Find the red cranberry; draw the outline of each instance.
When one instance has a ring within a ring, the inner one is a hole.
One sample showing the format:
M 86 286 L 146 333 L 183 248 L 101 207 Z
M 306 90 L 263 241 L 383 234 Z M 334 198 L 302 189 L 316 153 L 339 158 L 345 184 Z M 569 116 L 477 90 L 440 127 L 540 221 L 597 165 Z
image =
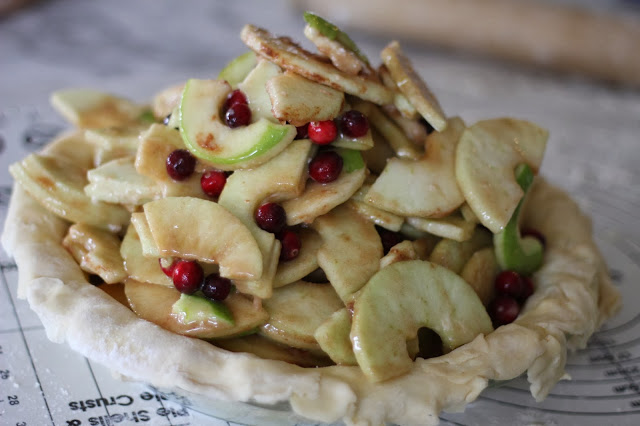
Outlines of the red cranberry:
M 499 326 L 511 323 L 516 319 L 520 311 L 519 303 L 512 297 L 505 295 L 499 295 L 488 305 L 488 312 L 495 326 Z
M 177 181 L 185 180 L 192 175 L 195 169 L 196 159 L 189 151 L 182 149 L 174 150 L 167 158 L 166 163 L 166 168 L 167 172 L 171 178 Z
M 172 278 L 175 288 L 182 293 L 191 294 L 197 291 L 201 286 L 203 278 L 203 268 L 195 261 L 179 260 L 173 268 Z
M 223 111 L 226 112 L 230 108 L 237 104 L 248 104 L 246 96 L 241 90 L 237 89 L 232 91 L 227 98 L 223 107 Z
M 299 254 L 301 247 L 301 241 L 298 235 L 294 232 L 290 230 L 285 230 L 278 235 L 278 237 L 282 246 L 280 254 L 280 260 L 285 261 L 289 261 L 295 259 Z
M 231 280 L 223 277 L 216 273 L 212 273 L 206 277 L 203 285 L 201 290 L 205 297 L 212 300 L 221 301 L 227 298 L 230 293 L 232 286 Z
M 517 299 L 521 297 L 525 289 L 525 284 L 521 276 L 517 272 L 509 270 L 500 272 L 495 280 L 495 287 L 496 291 L 500 294 L 507 295 Z
M 523 282 L 524 286 L 523 287 L 523 291 L 520 298 L 520 302 L 523 303 L 533 294 L 535 288 L 533 282 L 533 280 L 529 277 L 522 277 Z
M 340 120 L 341 128 L 344 135 L 349 137 L 356 138 L 366 135 L 369 129 L 369 125 L 367 117 L 359 111 L 355 110 L 351 110 L 344 113 Z
M 226 183 L 227 177 L 224 172 L 215 170 L 211 170 L 204 173 L 201 178 L 200 182 L 202 190 L 206 195 L 210 197 L 215 198 L 219 197 Z
M 327 120 L 325 121 L 313 121 L 308 124 L 308 135 L 311 140 L 315 143 L 321 145 L 329 144 L 336 139 L 337 135 L 337 128 L 335 124 L 332 120 Z
M 341 172 L 343 167 L 343 161 L 340 155 L 333 151 L 325 151 L 317 154 L 311 161 L 308 166 L 309 176 L 318 183 L 328 183 L 337 179 Z
M 544 235 L 538 231 L 534 229 L 528 228 L 521 230 L 521 236 L 524 237 L 533 237 L 539 240 L 543 247 L 547 246 L 546 245 L 546 239 Z
M 383 247 L 383 251 L 385 255 L 389 252 L 392 247 L 404 240 L 403 236 L 398 232 L 394 232 L 378 226 L 376 226 L 376 230 L 380 236 Z
M 236 103 L 226 110 L 225 115 L 225 121 L 228 127 L 235 128 L 248 125 L 251 120 L 251 110 L 247 104 L 240 103 Z
M 158 258 L 160 267 L 164 274 L 171 278 L 173 273 L 173 269 L 176 263 L 176 259 L 172 257 L 168 257 L 164 258 Z
M 309 137 L 308 132 L 308 122 L 307 124 L 300 126 L 296 127 L 297 134 L 296 135 L 295 139 L 306 139 Z
M 265 203 L 258 208 L 255 215 L 256 222 L 260 228 L 268 232 L 277 233 L 283 230 L 286 224 L 286 213 L 283 207 L 276 203 Z

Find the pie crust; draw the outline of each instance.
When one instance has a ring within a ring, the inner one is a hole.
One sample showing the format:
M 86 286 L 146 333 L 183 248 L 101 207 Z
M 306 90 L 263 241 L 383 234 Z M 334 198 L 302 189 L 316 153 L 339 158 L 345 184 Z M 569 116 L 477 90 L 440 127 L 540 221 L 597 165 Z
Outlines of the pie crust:
M 358 367 L 335 366 L 320 368 L 304 368 L 283 362 L 261 359 L 253 355 L 227 352 L 203 341 L 174 334 L 138 317 L 134 313 L 88 282 L 78 265 L 61 244 L 69 224 L 42 207 L 17 185 L 14 189 L 2 237 L 3 248 L 15 258 L 19 272 L 18 297 L 26 299 L 43 323 L 49 339 L 60 343 L 65 342 L 75 351 L 110 368 L 119 375 L 161 388 L 178 389 L 216 400 L 272 404 L 289 401 L 294 412 L 313 420 L 325 422 L 343 421 L 347 424 L 376 425 L 384 423 L 435 425 L 441 411 L 459 411 L 476 398 L 489 382 L 509 380 L 526 373 L 536 400 L 542 400 L 557 381 L 568 377 L 564 370 L 567 351 L 584 347 L 591 334 L 620 307 L 620 297 L 610 280 L 605 263 L 592 239 L 590 221 L 564 192 L 539 179 L 531 191 L 523 219 L 526 226 L 540 230 L 547 238 L 544 266 L 535 274 L 537 288 L 517 320 L 438 358 L 416 360 L 409 374 L 376 385 L 368 381 Z

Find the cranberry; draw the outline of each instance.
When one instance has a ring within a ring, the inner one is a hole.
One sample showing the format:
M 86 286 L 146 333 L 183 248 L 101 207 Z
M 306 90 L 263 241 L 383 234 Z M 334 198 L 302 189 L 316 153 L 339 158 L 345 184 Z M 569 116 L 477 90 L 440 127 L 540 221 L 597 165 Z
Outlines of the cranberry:
M 543 247 L 546 246 L 546 239 L 544 235 L 538 231 L 534 229 L 528 228 L 521 230 L 521 236 L 524 237 L 533 237 L 539 240 Z
M 204 274 L 201 266 L 195 261 L 179 260 L 181 261 L 176 262 L 173 268 L 172 277 L 173 283 L 176 289 L 182 293 L 191 294 L 197 291 L 201 286 Z
M 202 190 L 206 195 L 210 197 L 215 198 L 219 197 L 226 183 L 227 177 L 224 172 L 215 170 L 211 170 L 204 173 L 201 178 L 200 182 Z
M 325 145 L 330 143 L 336 139 L 337 135 L 337 128 L 335 124 L 332 120 L 328 120 L 324 121 L 313 121 L 308 124 L 308 135 L 311 140 L 315 143 L 321 145 Z
M 274 203 L 265 203 L 258 208 L 255 216 L 256 222 L 260 228 L 268 232 L 277 233 L 283 230 L 286 224 L 286 213 L 284 209 L 281 205 Z
M 168 257 L 164 258 L 158 258 L 160 267 L 164 274 L 171 278 L 173 273 L 173 269 L 176 263 L 176 260 L 172 257 Z
M 300 126 L 296 127 L 297 134 L 296 135 L 295 139 L 306 139 L 309 137 L 308 132 L 308 122 L 307 124 Z
M 227 298 L 230 293 L 232 286 L 231 280 L 223 277 L 216 273 L 212 273 L 206 277 L 204 283 L 202 287 L 202 292 L 206 298 L 213 300 L 221 301 Z
M 166 168 L 167 172 L 172 179 L 179 181 L 184 180 L 191 176 L 195 170 L 196 158 L 188 151 L 184 149 L 173 150 L 167 158 L 166 163 Z
M 403 236 L 398 232 L 394 232 L 389 230 L 382 227 L 376 226 L 376 230 L 380 236 L 383 247 L 384 254 L 388 253 L 392 247 L 404 240 Z
M 337 179 L 341 172 L 343 167 L 343 161 L 340 155 L 333 151 L 325 151 L 317 154 L 311 161 L 308 166 L 309 176 L 318 183 L 328 183 Z
M 226 112 L 230 108 L 237 104 L 248 104 L 246 96 L 241 90 L 237 89 L 232 91 L 227 98 L 223 107 L 223 111 Z
M 282 246 L 280 254 L 280 260 L 285 261 L 289 261 L 295 259 L 299 254 L 301 247 L 301 241 L 298 235 L 294 232 L 290 230 L 285 230 L 278 235 L 278 237 Z
M 525 284 L 521 276 L 517 272 L 509 270 L 505 270 L 498 274 L 495 280 L 495 288 L 498 293 L 501 294 L 510 296 L 514 298 L 520 298 L 525 290 Z
M 522 277 L 523 283 L 524 283 L 523 290 L 519 300 L 522 304 L 523 303 L 533 294 L 535 287 L 534 288 L 533 280 L 529 277 Z
M 508 324 L 514 321 L 517 317 L 520 311 L 519 303 L 512 297 L 505 295 L 499 295 L 488 305 L 488 312 L 495 326 L 498 326 Z
M 228 127 L 235 128 L 248 125 L 251 120 L 251 110 L 247 104 L 240 103 L 236 103 L 226 110 L 225 115 L 225 121 Z
M 343 114 L 340 120 L 341 125 L 341 129 L 344 135 L 349 137 L 356 138 L 366 135 L 369 129 L 369 125 L 367 117 L 359 111 L 355 110 L 350 110 Z

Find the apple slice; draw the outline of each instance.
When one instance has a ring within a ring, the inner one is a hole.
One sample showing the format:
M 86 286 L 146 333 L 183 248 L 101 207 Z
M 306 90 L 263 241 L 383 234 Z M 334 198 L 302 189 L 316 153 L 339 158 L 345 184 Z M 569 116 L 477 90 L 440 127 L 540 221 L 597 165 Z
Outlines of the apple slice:
M 437 243 L 430 254 L 429 260 L 433 263 L 443 266 L 458 274 L 459 274 L 473 253 L 485 247 L 491 246 L 492 242 L 492 235 L 484 229 L 478 228 L 473 234 L 471 238 L 463 242 L 461 242 L 446 238 Z
M 139 135 L 150 126 L 147 124 L 141 124 L 122 127 L 115 127 L 96 129 L 89 129 L 85 131 L 85 138 L 87 142 L 95 147 L 95 157 L 94 164 L 98 166 L 114 159 L 135 156 L 136 154 L 139 142 Z
M 342 92 L 347 93 L 378 104 L 387 104 L 393 101 L 393 91 L 374 80 L 348 74 L 323 61 L 317 56 L 296 44 L 287 37 L 275 37 L 265 30 L 251 25 L 246 25 L 241 32 L 241 38 L 246 45 L 258 54 L 279 66 L 318 83 L 326 85 Z
M 339 206 L 314 221 L 312 227 L 319 233 L 323 240 L 323 245 L 318 251 L 318 264 L 322 269 L 340 297 L 345 303 L 351 301 L 354 293 L 358 291 L 378 269 L 379 261 L 383 254 L 383 247 L 379 236 L 373 224 L 346 206 Z
M 275 124 L 266 119 L 261 119 L 247 126 L 231 129 L 222 122 L 219 114 L 231 88 L 227 82 L 215 80 L 201 80 L 191 79 L 186 84 L 180 106 L 180 131 L 185 145 L 195 156 L 221 169 L 228 170 L 255 167 L 266 162 L 278 154 L 292 142 L 296 134 L 295 126 Z
M 116 235 L 89 225 L 81 224 L 74 224 L 69 229 L 65 237 L 61 243 L 71 254 L 83 270 L 89 273 L 99 275 L 102 280 L 109 284 L 113 284 L 123 281 L 127 275 L 123 267 L 123 260 L 120 254 L 120 240 Z
M 247 76 L 238 86 L 238 87 L 246 96 L 251 112 L 251 122 L 254 123 L 263 118 L 272 122 L 279 123 L 272 111 L 272 101 L 269 94 L 266 89 L 267 82 L 276 77 L 282 74 L 282 70 L 276 65 L 268 61 L 261 58 L 255 67 L 251 70 Z
M 394 158 L 390 159 L 382 173 L 376 180 L 367 194 L 366 198 L 370 203 L 379 208 L 401 216 L 437 218 L 447 216 L 466 201 L 458 186 L 455 170 L 455 158 L 457 144 L 465 128 L 464 122 L 458 116 L 450 119 L 446 130 L 442 132 L 433 132 L 427 137 L 425 156 L 416 161 Z
M 87 176 L 89 183 L 84 189 L 85 193 L 93 199 L 111 203 L 130 205 L 141 205 L 147 202 L 160 197 L 162 189 L 154 180 L 145 176 L 138 174 L 134 165 L 135 158 L 131 157 L 126 157 L 113 160 L 87 172 Z
M 516 208 L 512 217 L 502 231 L 494 235 L 494 243 L 495 251 L 498 263 L 503 270 L 512 270 L 526 276 L 530 275 L 542 266 L 544 250 L 542 244 L 536 237 L 528 237 L 522 238 L 520 234 L 519 225 L 520 214 L 524 200 L 524 196 Z M 523 163 L 517 166 L 515 170 L 515 179 L 526 194 L 534 180 L 534 176 L 531 169 L 528 165 Z
M 153 98 L 151 108 L 156 119 L 161 121 L 174 112 L 174 111 L 179 105 L 183 90 L 184 90 L 184 83 L 180 83 L 169 87 L 156 94 Z
M 444 130 L 447 126 L 447 122 L 446 117 L 439 103 L 431 91 L 426 84 L 414 70 L 410 61 L 403 53 L 398 42 L 393 41 L 381 51 L 381 58 L 388 69 L 391 76 L 400 90 L 433 128 L 440 132 Z
M 145 106 L 136 104 L 126 99 L 90 89 L 67 89 L 54 92 L 50 99 L 51 105 L 66 119 L 78 128 L 101 128 L 117 126 L 130 123 L 138 120 L 146 110 Z
M 451 215 L 437 219 L 429 219 L 413 217 L 406 218 L 406 223 L 415 228 L 440 237 L 447 238 L 457 241 L 464 241 L 470 239 L 476 227 L 475 223 L 467 221 L 458 214 Z
M 303 228 L 297 232 L 301 241 L 301 247 L 298 256 L 292 260 L 279 263 L 276 273 L 273 280 L 273 287 L 277 288 L 300 280 L 318 268 L 317 258 L 317 252 L 322 245 L 322 240 L 318 233 L 311 229 Z
M 425 327 L 432 329 L 440 336 L 445 351 L 450 351 L 472 340 L 480 334 L 489 334 L 493 329 L 488 314 L 475 292 L 462 278 L 444 267 L 425 261 L 415 260 L 395 263 L 381 270 L 371 278 L 361 291 L 354 305 L 351 340 L 358 364 L 367 378 L 374 382 L 378 382 L 400 376 L 411 369 L 413 362 L 407 350 L 407 340 L 415 338 L 420 328 Z
M 122 206 L 92 200 L 84 193 L 84 188 L 88 183 L 86 175 L 86 168 L 71 159 L 67 159 L 45 155 L 31 154 L 20 162 L 12 164 L 9 168 L 9 172 L 25 191 L 51 212 L 71 222 L 86 224 L 109 230 L 119 230 L 129 222 L 130 213 Z
M 386 166 L 388 160 L 394 157 L 395 153 L 385 138 L 381 135 L 379 131 L 374 128 L 370 128 L 371 134 L 374 144 L 372 148 L 368 150 L 363 150 L 362 153 L 363 158 L 369 170 L 376 175 L 380 175 Z
M 208 321 L 222 323 L 226 323 L 232 326 L 236 324 L 233 315 L 229 309 L 223 302 L 211 300 L 197 294 L 189 295 L 183 293 L 177 301 L 172 306 L 172 314 L 175 315 L 178 321 L 186 325 Z
M 398 88 L 395 82 L 392 78 L 387 67 L 383 64 L 378 67 L 378 74 L 384 85 L 389 88 L 395 91 L 393 106 L 401 113 L 403 117 L 410 119 L 414 119 L 418 116 L 418 112 L 408 99 L 403 94 L 398 91 Z M 386 110 L 387 105 L 383 106 Z
M 315 331 L 314 336 L 320 347 L 336 364 L 357 366 L 357 361 L 354 354 L 350 338 L 351 326 L 352 319 L 350 311 L 345 307 L 336 311 L 319 326 Z
M 411 260 L 418 260 L 418 255 L 412 242 L 413 241 L 405 240 L 393 246 L 385 256 L 380 259 L 380 269 L 381 269 L 394 263 Z
M 154 239 L 145 215 L 143 212 L 131 213 L 131 223 L 139 237 L 142 249 L 143 256 L 157 259 L 162 257 L 161 253 Z
M 173 287 L 173 282 L 161 269 L 158 261 L 158 257 L 145 257 L 143 254 L 141 239 L 136 230 L 135 226 L 132 223 L 128 228 L 120 246 L 120 254 L 124 264 L 124 268 L 129 278 L 137 281 L 163 285 L 169 287 Z M 143 213 L 137 213 L 144 215 Z
M 500 232 L 507 224 L 524 193 L 516 181 L 514 175 L 515 167 L 521 163 L 527 163 L 535 172 L 539 168 L 544 152 L 548 135 L 547 131 L 530 122 L 507 118 L 479 121 L 464 131 L 458 146 L 456 156 L 456 174 L 458 182 L 467 202 L 482 224 L 494 233 Z
M 266 86 L 273 112 L 273 116 L 282 122 L 287 122 L 295 126 L 300 126 L 313 121 L 322 121 L 334 119 L 340 112 L 344 103 L 344 94 L 332 88 L 311 81 L 291 72 L 287 71 L 268 80 Z
M 395 214 L 388 212 L 370 204 L 366 199 L 366 195 L 372 186 L 370 184 L 364 183 L 360 188 L 351 198 L 347 203 L 362 215 L 377 225 L 389 230 L 396 232 L 400 230 L 404 221 L 404 218 Z
M 238 84 L 244 80 L 251 71 L 257 64 L 257 57 L 253 51 L 248 51 L 230 61 L 219 73 L 217 79 L 226 81 L 234 88 L 236 88 Z
M 255 211 L 263 202 L 270 201 L 276 202 L 298 196 L 303 190 L 306 177 L 307 162 L 312 149 L 311 140 L 297 140 L 290 144 L 280 155 L 263 165 L 251 170 L 239 170 L 233 173 L 228 179 L 218 201 L 219 205 L 233 213 L 248 229 L 257 243 L 262 257 L 262 275 L 255 278 L 251 281 L 237 281 L 236 285 L 241 292 L 255 295 L 262 298 L 270 297 L 278 264 L 280 251 L 280 243 L 275 239 L 274 235 L 259 228 L 255 221 Z
M 316 330 L 331 314 L 344 306 L 342 302 L 331 285 L 327 284 L 319 284 L 299 281 L 281 288 L 274 290 L 272 297 L 263 301 L 263 305 L 270 316 L 268 322 L 261 326 L 259 333 L 272 340 L 296 348 L 320 352 L 321 350 L 314 336 Z
M 235 336 L 250 332 L 266 322 L 269 316 L 263 308 L 239 293 L 232 293 L 222 302 L 231 313 L 233 320 L 233 325 L 228 321 L 221 320 L 217 317 L 211 317 L 198 321 L 186 323 L 181 321 L 180 316 L 173 313 L 173 306 L 180 298 L 182 294 L 175 289 L 148 283 L 144 283 L 133 280 L 125 280 L 125 293 L 132 309 L 139 317 L 156 324 L 163 328 L 175 333 L 202 339 L 212 339 Z
M 495 287 L 494 282 L 500 270 L 492 247 L 486 247 L 475 252 L 469 259 L 461 270 L 460 275 L 474 290 L 482 302 L 486 307 L 493 298 L 495 293 Z
M 352 39 L 343 31 L 334 24 L 311 12 L 304 12 L 303 17 L 308 24 L 305 30 L 305 34 L 312 42 L 314 37 L 309 37 L 307 28 L 314 30 L 329 40 L 335 42 L 339 47 L 336 46 L 331 49 L 335 55 L 341 55 L 340 50 L 345 50 L 353 54 L 364 64 L 368 65 L 369 63 L 368 59 L 360 50 Z M 329 55 L 317 46 L 322 53 Z M 334 63 L 336 62 L 331 58 Z
M 254 237 L 244 224 L 230 212 L 220 205 L 210 201 L 188 197 L 169 197 L 150 202 L 144 205 L 144 213 L 154 240 L 162 257 L 178 257 L 219 264 L 221 276 L 233 279 L 258 279 L 263 273 L 262 254 Z

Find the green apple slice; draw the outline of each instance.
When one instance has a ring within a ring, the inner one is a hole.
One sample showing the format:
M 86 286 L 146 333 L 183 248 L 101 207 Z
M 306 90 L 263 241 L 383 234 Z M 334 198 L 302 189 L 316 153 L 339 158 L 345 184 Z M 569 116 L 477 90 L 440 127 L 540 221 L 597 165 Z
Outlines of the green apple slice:
M 464 241 L 469 239 L 473 234 L 476 224 L 472 222 L 468 222 L 458 214 L 451 215 L 437 219 L 429 219 L 413 217 L 406 218 L 406 223 L 413 227 L 426 232 L 430 234 L 458 241 Z
M 150 202 L 144 205 L 144 213 L 154 240 L 162 257 L 178 257 L 219 264 L 221 276 L 233 279 L 259 279 L 263 272 L 262 254 L 254 237 L 244 224 L 224 207 L 211 201 L 187 197 L 169 197 Z
M 179 322 L 186 324 L 201 323 L 205 321 L 225 322 L 233 326 L 235 323 L 233 315 L 227 306 L 223 303 L 218 301 L 214 301 L 198 295 L 193 295 L 181 294 L 179 299 L 172 305 L 172 314 L 176 316 Z
M 319 284 L 300 281 L 275 290 L 272 297 L 263 301 L 263 305 L 270 316 L 268 322 L 261 326 L 259 333 L 272 340 L 296 348 L 320 352 L 321 350 L 314 336 L 316 330 L 331 314 L 344 306 L 331 285 L 327 284 Z
M 355 54 L 360 60 L 366 64 L 369 64 L 367 57 L 361 52 L 355 43 L 347 34 L 334 24 L 315 14 L 307 11 L 303 15 L 304 19 L 310 27 L 316 30 L 321 34 L 331 40 L 333 40 L 340 44 L 343 48 Z
M 137 281 L 163 285 L 169 287 L 173 287 L 173 282 L 161 269 L 158 261 L 158 257 L 147 257 L 143 255 L 142 243 L 134 225 L 130 224 L 120 246 L 120 254 L 124 263 L 124 268 L 129 278 Z M 143 213 L 137 213 L 144 215 Z
M 268 318 L 268 313 L 253 301 L 238 293 L 232 293 L 222 302 L 230 312 L 233 319 L 233 323 L 223 320 L 216 316 L 207 317 L 203 320 L 186 323 L 177 315 L 173 313 L 173 306 L 181 298 L 181 293 L 174 288 L 166 287 L 154 284 L 140 282 L 130 279 L 125 281 L 125 293 L 132 309 L 139 317 L 156 324 L 163 328 L 175 333 L 202 339 L 212 339 L 236 336 L 250 332 L 266 322 Z
M 438 131 L 443 131 L 447 126 L 447 122 L 446 117 L 438 101 L 426 84 L 413 68 L 410 61 L 402 51 L 398 42 L 393 41 L 381 51 L 381 58 L 388 69 L 391 76 L 398 88 L 431 126 Z
M 322 121 L 334 119 L 340 112 L 344 103 L 344 94 L 332 88 L 311 81 L 288 71 L 283 74 L 276 75 L 266 82 L 266 90 L 269 96 L 272 115 L 282 122 L 287 122 L 295 126 L 300 126 L 313 121 Z
M 71 222 L 82 223 L 109 230 L 119 230 L 129 222 L 130 213 L 122 206 L 92 200 L 84 191 L 84 187 L 88 184 L 85 168 L 73 160 L 46 155 L 31 154 L 18 163 L 12 164 L 9 168 L 9 172 L 25 191 L 51 212 Z
M 383 254 L 383 247 L 379 236 L 373 224 L 346 206 L 339 206 L 328 213 L 315 219 L 312 226 L 322 237 L 323 245 L 318 251 L 318 264 L 322 269 L 340 297 L 345 303 L 351 301 L 354 293 L 358 291 L 378 269 L 379 261 Z
M 548 135 L 547 131 L 527 121 L 505 118 L 479 122 L 466 129 L 459 142 L 456 154 L 456 174 L 458 182 L 467 202 L 482 224 L 494 233 L 500 232 L 507 224 L 524 193 L 514 178 L 514 168 L 521 163 L 527 163 L 535 172 L 539 168 L 544 152 Z
M 447 216 L 466 201 L 458 186 L 455 170 L 455 157 L 457 144 L 465 128 L 464 123 L 459 117 L 451 118 L 445 131 L 432 133 L 427 137 L 425 155 L 417 161 L 395 158 L 390 159 L 382 173 L 376 180 L 366 197 L 367 201 L 379 208 L 401 216 L 437 218 Z
M 317 56 L 294 43 L 287 37 L 275 37 L 265 30 L 251 25 L 246 25 L 241 32 L 241 38 L 245 44 L 259 55 L 284 68 L 308 79 L 333 88 L 341 92 L 347 93 L 378 104 L 387 104 L 393 102 L 393 91 L 373 79 L 350 75 L 337 69 L 333 65 L 322 60 Z
M 429 261 L 447 268 L 456 273 L 459 274 L 473 253 L 485 247 L 491 246 L 492 242 L 492 237 L 490 233 L 484 229 L 478 228 L 473 234 L 471 238 L 463 242 L 461 242 L 446 238 L 437 243 L 430 254 Z
M 54 92 L 50 99 L 52 106 L 66 119 L 77 127 L 84 128 L 102 128 L 122 125 L 137 121 L 147 108 L 145 106 L 136 104 L 126 99 L 90 89 L 67 89 Z
M 374 142 L 371 129 L 369 129 L 365 135 L 357 138 L 351 137 L 345 135 L 341 132 L 336 139 L 332 142 L 332 146 L 343 148 L 356 150 L 361 151 L 372 149 L 374 146 Z
M 220 111 L 232 87 L 224 81 L 191 79 L 186 83 L 180 106 L 180 133 L 187 148 L 197 157 L 221 169 L 230 170 L 255 167 L 266 162 L 278 154 L 292 142 L 296 134 L 295 126 L 275 124 L 263 118 L 247 126 L 231 129 L 223 123 L 220 117 Z
M 230 61 L 219 73 L 217 79 L 226 81 L 234 88 L 236 88 L 238 84 L 244 80 L 251 71 L 257 64 L 257 57 L 253 51 L 248 51 Z
M 500 270 L 496 258 L 493 247 L 486 247 L 477 251 L 471 256 L 462 269 L 460 275 L 474 290 L 482 302 L 486 307 L 493 298 L 495 293 L 495 279 Z
M 512 270 L 524 275 L 530 275 L 542 266 L 544 250 L 541 242 L 536 237 L 521 237 L 519 227 L 519 220 L 524 198 L 524 196 L 516 208 L 512 217 L 502 231 L 494 235 L 494 243 L 495 251 L 498 263 L 503 270 Z M 526 164 L 521 164 L 515 168 L 515 178 L 526 195 L 534 179 L 533 170 Z
M 357 365 L 357 361 L 354 354 L 350 338 L 351 326 L 352 321 L 350 311 L 346 308 L 342 308 L 333 313 L 331 316 L 316 329 L 314 336 L 320 347 L 337 365 Z
M 246 96 L 251 112 L 251 122 L 254 123 L 263 118 L 272 122 L 279 123 L 272 111 L 272 101 L 266 87 L 267 82 L 276 77 L 282 74 L 282 70 L 276 65 L 264 59 L 259 59 L 257 65 L 251 70 L 247 76 L 238 86 L 238 87 Z
M 480 334 L 489 334 L 493 329 L 488 314 L 475 292 L 462 278 L 444 267 L 425 261 L 416 260 L 395 263 L 381 270 L 371 278 L 361 291 L 354 305 L 351 339 L 356 359 L 365 376 L 375 383 L 399 376 L 411 370 L 413 362 L 407 350 L 407 340 L 415 338 L 420 328 L 425 327 L 433 330 L 440 336 L 445 351 L 450 351 L 472 340 Z
M 112 160 L 98 167 L 87 172 L 87 176 L 89 183 L 84 189 L 85 193 L 93 199 L 111 203 L 131 205 L 140 205 L 157 198 L 161 197 L 161 188 L 154 180 L 139 174 L 136 170 L 134 164 L 135 159 L 131 157 Z
M 97 275 L 108 284 L 118 283 L 124 280 L 127 275 L 123 266 L 123 260 L 120 254 L 120 241 L 118 237 L 112 233 L 95 227 L 83 224 L 74 224 L 69 229 L 65 237 L 61 243 L 71 254 L 84 271 Z
M 273 281 L 273 287 L 277 288 L 300 280 L 318 268 L 317 256 L 317 252 L 322 245 L 322 240 L 316 231 L 306 228 L 301 228 L 298 232 L 301 242 L 301 247 L 298 256 L 292 260 L 279 263 Z

